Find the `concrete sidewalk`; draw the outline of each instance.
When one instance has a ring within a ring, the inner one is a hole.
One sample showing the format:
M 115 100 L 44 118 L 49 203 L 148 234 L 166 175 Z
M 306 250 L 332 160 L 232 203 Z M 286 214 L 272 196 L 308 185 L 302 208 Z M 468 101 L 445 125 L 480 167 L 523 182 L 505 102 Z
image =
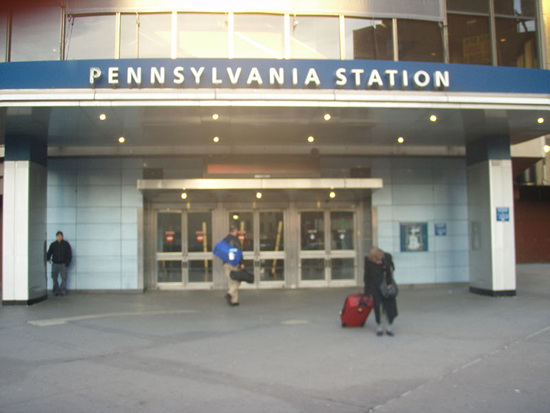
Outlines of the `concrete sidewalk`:
M 364 328 L 341 328 L 338 314 L 346 295 L 359 289 L 271 290 L 248 290 L 241 292 L 241 306 L 229 308 L 223 298 L 224 291 L 148 292 L 144 294 L 74 294 L 54 298 L 30 307 L 0 307 L 0 413 L 119 412 L 239 412 L 243 413 L 300 412 L 380 412 L 435 413 L 494 412 L 549 413 L 550 405 L 550 264 L 518 265 L 518 296 L 510 298 L 492 298 L 470 294 L 465 286 L 402 288 L 398 298 L 399 316 L 395 323 L 396 337 L 376 337 L 373 314 Z

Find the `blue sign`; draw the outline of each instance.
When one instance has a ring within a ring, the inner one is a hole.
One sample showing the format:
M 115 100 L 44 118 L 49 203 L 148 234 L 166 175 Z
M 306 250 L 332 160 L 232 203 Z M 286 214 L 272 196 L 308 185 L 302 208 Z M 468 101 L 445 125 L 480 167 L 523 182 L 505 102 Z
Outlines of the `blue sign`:
M 372 91 L 381 90 L 401 92 L 406 90 L 461 92 L 550 94 L 550 74 L 548 70 L 423 62 L 403 62 L 368 60 L 285 60 L 263 59 L 187 59 L 122 59 L 16 62 L 0 63 L 0 89 L 147 89 L 200 89 L 205 88 L 236 89 L 352 90 Z
M 496 210 L 496 215 L 497 221 L 502 222 L 509 222 L 510 220 L 510 212 L 508 207 L 497 207 Z
M 435 223 L 434 230 L 435 228 L 435 235 L 438 236 L 446 236 L 447 234 L 447 224 L 445 223 Z

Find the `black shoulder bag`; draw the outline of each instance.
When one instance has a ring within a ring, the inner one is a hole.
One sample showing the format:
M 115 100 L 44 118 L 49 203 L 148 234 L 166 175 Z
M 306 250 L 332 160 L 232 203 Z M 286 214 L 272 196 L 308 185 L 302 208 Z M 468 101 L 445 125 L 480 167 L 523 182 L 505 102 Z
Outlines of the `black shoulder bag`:
M 385 257 L 383 258 L 382 265 L 382 269 L 384 278 L 379 287 L 380 293 L 384 298 L 393 298 L 397 296 L 398 292 L 398 288 L 393 277 L 391 266 L 390 266 Z M 389 275 L 389 283 L 388 280 L 388 273 Z

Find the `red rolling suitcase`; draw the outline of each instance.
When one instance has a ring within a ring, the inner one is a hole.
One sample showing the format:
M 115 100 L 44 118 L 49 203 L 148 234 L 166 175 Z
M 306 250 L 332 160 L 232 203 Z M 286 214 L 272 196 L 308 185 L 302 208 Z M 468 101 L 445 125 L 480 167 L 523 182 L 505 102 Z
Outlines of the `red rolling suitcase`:
M 355 293 L 347 296 L 340 314 L 341 322 L 343 327 L 362 327 L 365 323 L 373 307 L 373 302 L 371 296 L 359 293 Z

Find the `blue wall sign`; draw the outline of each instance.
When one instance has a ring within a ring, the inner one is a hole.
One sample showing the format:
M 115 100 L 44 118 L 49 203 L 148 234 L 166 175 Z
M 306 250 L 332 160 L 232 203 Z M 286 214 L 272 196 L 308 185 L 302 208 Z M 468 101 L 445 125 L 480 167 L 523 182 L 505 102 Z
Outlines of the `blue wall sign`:
M 446 236 L 447 234 L 447 224 L 445 223 L 435 223 L 434 225 L 435 235 L 438 236 Z
M 502 222 L 509 222 L 510 220 L 510 212 L 508 207 L 497 207 L 496 210 L 496 217 L 497 221 Z

